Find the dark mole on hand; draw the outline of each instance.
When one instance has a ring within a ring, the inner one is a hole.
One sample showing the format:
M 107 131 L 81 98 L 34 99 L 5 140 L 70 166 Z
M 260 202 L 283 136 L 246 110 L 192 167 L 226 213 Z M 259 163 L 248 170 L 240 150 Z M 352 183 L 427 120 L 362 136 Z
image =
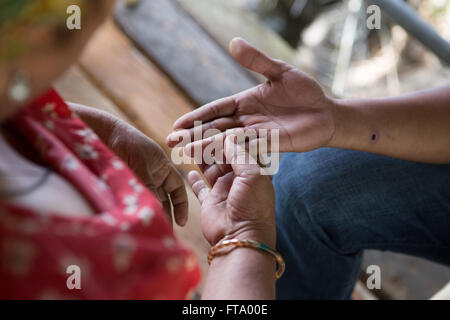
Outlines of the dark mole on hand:
M 377 136 L 378 137 L 376 133 L 372 133 L 371 137 L 371 141 L 374 142 L 377 140 Z

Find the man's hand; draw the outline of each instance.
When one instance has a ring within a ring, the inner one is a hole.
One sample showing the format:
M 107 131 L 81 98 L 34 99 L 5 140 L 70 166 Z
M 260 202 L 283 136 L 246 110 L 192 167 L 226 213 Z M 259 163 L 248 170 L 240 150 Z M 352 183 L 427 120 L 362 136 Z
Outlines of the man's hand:
M 194 171 L 190 172 L 188 179 L 202 206 L 201 215 L 201 221 L 203 233 L 212 246 L 222 240 L 236 238 L 260 241 L 273 248 L 275 247 L 275 203 L 273 187 L 269 178 L 260 173 L 261 168 L 255 163 L 248 163 L 249 156 L 244 147 L 233 143 L 234 136 L 230 135 L 225 141 L 224 155 L 227 163 L 232 165 L 221 164 L 199 165 L 212 189 L 209 188 L 198 172 Z M 247 164 L 243 164 L 245 159 Z
M 91 108 L 75 104 L 70 104 L 71 109 L 75 111 L 113 152 L 123 160 L 133 171 L 140 180 L 159 198 L 171 220 L 171 204 L 173 208 L 176 223 L 181 226 L 185 225 L 188 217 L 188 200 L 183 179 L 159 145 L 132 126 L 105 112 Z
M 319 84 L 296 68 L 278 60 L 271 59 L 242 39 L 236 38 L 230 42 L 230 52 L 239 63 L 248 69 L 264 75 L 268 80 L 263 84 L 230 97 L 213 102 L 183 116 L 174 123 L 175 132 L 168 136 L 167 143 L 170 147 L 176 146 L 184 132 L 178 130 L 185 129 L 191 130 L 191 139 L 193 139 L 193 129 L 194 121 L 203 121 L 203 130 L 214 128 L 223 131 L 234 128 L 280 130 L 280 152 L 300 152 L 312 150 L 326 145 L 332 140 L 335 129 L 334 116 L 333 117 L 334 104 L 332 100 L 326 97 Z M 189 154 L 189 148 L 193 148 L 195 144 L 191 144 L 186 147 Z

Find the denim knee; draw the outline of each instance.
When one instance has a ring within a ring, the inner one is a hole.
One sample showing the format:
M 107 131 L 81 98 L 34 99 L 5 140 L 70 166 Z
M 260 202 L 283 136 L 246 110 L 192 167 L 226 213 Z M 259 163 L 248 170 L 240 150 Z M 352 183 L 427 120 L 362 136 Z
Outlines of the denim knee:
M 283 157 L 279 171 L 273 180 L 276 198 L 277 231 L 287 234 L 296 234 L 300 232 L 307 234 L 308 238 L 313 239 L 341 254 L 350 254 L 358 252 L 351 245 L 351 238 L 347 231 L 355 221 L 350 216 L 354 213 L 348 209 L 348 196 L 346 188 L 352 182 L 348 182 L 351 177 L 343 176 L 339 170 L 335 170 L 331 164 L 335 157 L 333 149 L 322 149 L 307 153 L 288 153 Z
M 305 153 L 287 153 L 283 158 L 278 172 L 273 179 L 273 185 L 275 190 L 276 200 L 276 204 L 277 226 L 280 231 L 286 233 L 295 233 L 300 232 L 300 228 L 304 229 L 307 228 L 309 233 L 317 237 L 318 235 L 314 230 L 317 224 L 320 224 L 318 217 L 324 217 L 327 213 L 326 211 L 320 212 L 311 209 L 315 207 L 316 200 L 320 198 L 320 193 L 329 191 L 326 185 L 327 181 L 322 178 L 321 165 L 311 159 L 309 155 Z M 323 219 L 328 221 L 328 218 Z
M 450 166 L 423 164 L 355 151 L 325 148 L 306 153 L 289 153 L 282 159 L 279 171 L 273 181 L 276 196 L 277 230 L 295 238 L 297 232 L 304 232 L 312 238 L 319 241 L 341 254 L 353 254 L 362 249 L 381 249 L 402 246 L 402 252 L 408 253 L 415 250 L 407 247 L 430 245 L 448 245 L 448 214 L 450 208 L 448 184 L 450 180 Z

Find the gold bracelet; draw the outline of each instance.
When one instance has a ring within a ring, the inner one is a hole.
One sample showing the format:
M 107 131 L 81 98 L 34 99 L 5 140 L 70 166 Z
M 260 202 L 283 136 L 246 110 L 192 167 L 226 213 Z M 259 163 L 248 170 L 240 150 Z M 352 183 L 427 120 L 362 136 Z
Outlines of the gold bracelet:
M 219 243 L 212 247 L 209 253 L 208 258 L 208 262 L 210 265 L 213 259 L 221 249 L 228 247 L 242 247 L 251 248 L 255 249 L 260 250 L 271 255 L 275 258 L 278 265 L 278 268 L 275 275 L 277 281 L 282 276 L 285 270 L 285 264 L 284 260 L 280 254 L 276 251 L 271 249 L 262 243 L 252 240 L 246 240 L 232 239 L 230 240 L 225 240 Z

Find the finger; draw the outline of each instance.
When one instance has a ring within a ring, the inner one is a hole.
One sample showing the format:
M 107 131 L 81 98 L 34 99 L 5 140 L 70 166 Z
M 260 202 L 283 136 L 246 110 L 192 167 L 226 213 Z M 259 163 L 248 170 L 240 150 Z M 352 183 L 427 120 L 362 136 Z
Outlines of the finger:
M 188 200 L 187 193 L 185 189 L 184 185 L 174 190 L 170 193 L 170 197 L 174 211 L 174 215 L 176 222 L 179 226 L 185 226 L 187 222 L 188 218 Z
M 210 191 L 209 187 L 206 184 L 200 175 L 197 171 L 191 171 L 188 175 L 188 181 L 190 184 L 192 188 L 200 203 L 202 205 L 204 201 L 208 195 Z
M 215 204 L 221 203 L 227 199 L 235 177 L 235 174 L 231 171 L 220 177 L 217 180 L 210 192 L 210 197 L 209 197 L 214 203 Z
M 210 103 L 182 116 L 174 123 L 173 128 L 176 129 L 186 129 L 194 127 L 194 121 L 200 121 L 204 122 L 223 117 L 232 115 L 236 109 L 236 105 L 235 100 L 233 96 L 224 98 Z
M 234 135 L 231 135 L 226 138 L 225 143 L 225 155 L 227 163 L 231 164 L 231 165 L 236 176 L 261 175 L 261 169 L 258 165 L 256 160 L 245 150 L 245 146 L 235 143 L 236 139 Z
M 230 165 L 226 164 L 223 147 L 223 143 L 222 141 L 220 149 L 216 150 L 216 154 L 214 155 L 215 163 L 207 164 L 204 162 L 198 165 L 199 169 L 202 171 L 203 175 L 207 182 L 210 186 L 214 186 L 217 180 L 221 177 L 228 173 L 233 171 Z
M 221 148 L 215 152 L 214 159 L 214 163 L 207 163 L 202 161 L 198 166 L 202 173 L 204 178 L 211 188 L 213 186 L 218 178 L 224 175 L 228 172 L 232 171 L 231 166 L 225 164 L 225 160 L 223 146 L 223 142 Z M 218 160 L 215 159 L 216 155 Z
M 216 119 L 208 122 L 202 123 L 200 127 L 196 127 L 184 130 L 180 130 L 172 132 L 166 139 L 166 143 L 170 148 L 177 147 L 184 147 L 188 143 L 202 139 L 210 137 L 228 129 L 238 127 L 240 126 L 239 122 L 233 117 L 228 116 Z
M 184 147 L 184 153 L 189 157 L 194 158 L 199 161 L 197 164 L 203 163 L 205 159 L 202 158 L 204 152 L 207 147 L 211 145 L 211 151 L 218 151 L 223 149 L 223 142 L 226 138 L 227 132 L 223 132 L 216 135 L 200 140 L 189 143 Z
M 260 136 L 256 136 L 248 137 L 248 139 L 244 140 L 238 137 L 235 142 L 237 144 L 241 147 L 241 152 L 246 152 L 242 156 L 248 163 L 249 161 L 253 164 L 258 164 L 261 168 L 265 167 L 270 164 L 270 159 L 272 159 L 279 154 L 279 146 L 276 140 L 273 144 L 270 136 L 266 135 L 262 135 Z M 267 157 L 268 153 L 272 156 Z M 229 162 L 225 160 L 226 164 Z M 255 159 L 256 163 L 252 160 Z
M 142 180 L 144 183 L 146 188 L 152 192 L 158 199 L 159 200 L 161 201 L 161 199 L 159 199 L 159 196 L 156 185 L 154 183 L 152 177 L 147 177 L 150 175 L 146 175 L 146 179 L 147 178 L 149 182 L 146 183 Z
M 191 142 L 187 143 L 184 147 L 184 152 L 188 157 L 195 158 L 198 164 L 203 163 L 204 159 L 202 157 L 205 151 L 205 148 L 213 144 L 215 145 L 211 147 L 211 151 L 217 151 L 223 149 L 223 144 L 226 136 L 232 135 L 236 135 L 239 139 L 239 143 L 246 139 L 251 140 L 255 139 L 259 137 L 263 138 L 267 137 L 267 133 L 263 134 L 260 132 L 251 128 L 233 127 L 225 131 L 209 137 L 205 137 L 204 139 Z
M 231 166 L 226 164 L 215 164 L 211 165 L 205 165 L 199 166 L 203 173 L 203 174 L 210 186 L 214 186 L 218 179 L 228 173 L 233 171 Z
M 177 170 L 172 165 L 170 168 L 170 172 L 163 184 L 163 187 L 166 193 L 170 196 L 170 200 L 173 207 L 173 211 L 176 223 L 181 226 L 183 226 L 186 224 L 188 217 L 188 198 L 183 179 Z
M 263 75 L 268 79 L 272 81 L 278 80 L 282 73 L 292 68 L 287 64 L 279 60 L 273 59 L 269 57 L 243 39 L 241 38 L 235 38 L 230 41 L 229 50 L 232 56 L 244 67 L 248 69 Z

